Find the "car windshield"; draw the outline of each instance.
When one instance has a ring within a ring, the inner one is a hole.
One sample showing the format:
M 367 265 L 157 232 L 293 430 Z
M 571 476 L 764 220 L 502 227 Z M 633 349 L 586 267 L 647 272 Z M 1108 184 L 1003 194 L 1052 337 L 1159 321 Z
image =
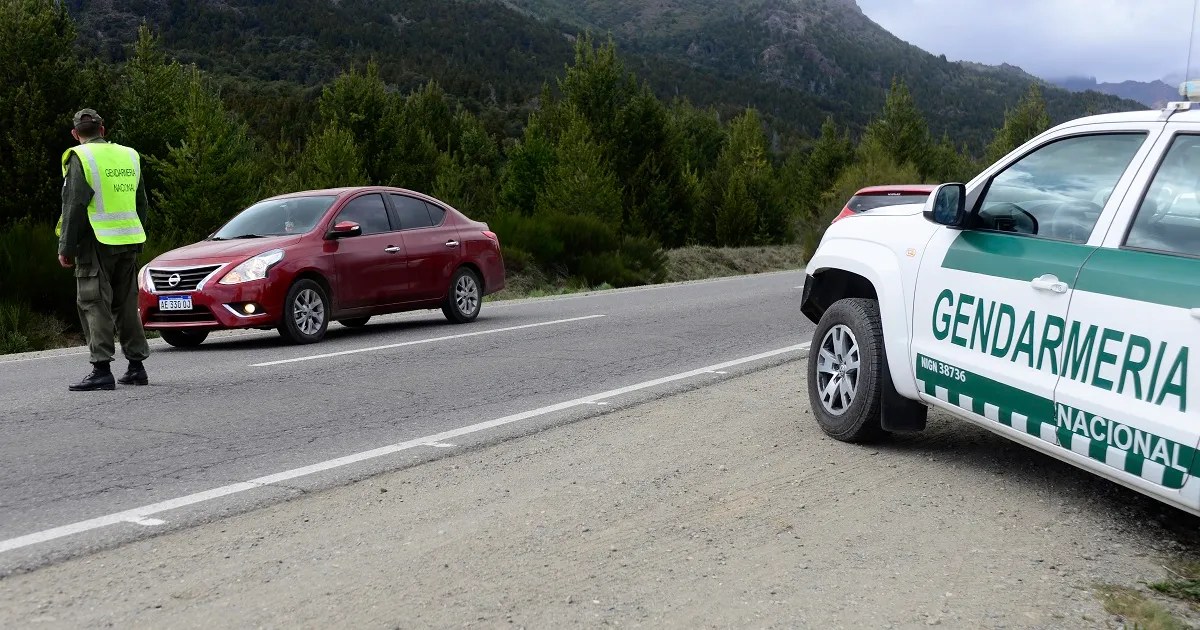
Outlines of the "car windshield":
M 245 209 L 212 236 L 211 240 L 226 240 L 288 235 L 297 235 L 306 233 L 313 229 L 335 200 L 336 196 L 304 196 L 262 201 Z
M 879 193 L 877 194 L 857 195 L 851 198 L 847 205 L 853 212 L 861 212 L 881 207 L 905 204 L 925 203 L 929 194 L 922 193 L 918 194 L 910 193 L 899 194 L 893 193 Z

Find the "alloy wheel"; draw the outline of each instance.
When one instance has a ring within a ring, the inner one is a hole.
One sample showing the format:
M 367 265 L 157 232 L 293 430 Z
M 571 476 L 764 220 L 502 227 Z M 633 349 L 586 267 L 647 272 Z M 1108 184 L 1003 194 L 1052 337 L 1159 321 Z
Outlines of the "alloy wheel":
M 838 324 L 829 329 L 824 337 L 818 350 L 817 373 L 818 388 L 822 405 L 827 412 L 836 416 L 844 414 L 853 403 L 858 390 L 860 359 L 860 353 L 858 343 L 851 330 L 846 325 Z
M 478 285 L 474 278 L 471 274 L 463 274 L 456 283 L 455 292 L 455 298 L 457 307 L 460 313 L 467 316 L 473 315 L 478 307 L 480 302 Z
M 294 319 L 297 329 L 304 334 L 310 336 L 318 333 L 325 321 L 325 306 L 324 302 L 318 293 L 311 289 L 304 289 L 296 297 L 294 304 Z

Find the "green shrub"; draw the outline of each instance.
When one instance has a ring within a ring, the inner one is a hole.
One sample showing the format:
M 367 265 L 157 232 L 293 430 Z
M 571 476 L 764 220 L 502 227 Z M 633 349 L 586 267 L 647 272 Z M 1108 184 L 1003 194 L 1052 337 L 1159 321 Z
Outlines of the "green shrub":
M 663 282 L 666 278 L 668 258 L 667 254 L 655 239 L 643 237 L 626 237 L 622 244 L 620 253 L 622 261 L 626 271 L 634 281 L 634 284 L 650 284 Z
M 44 315 L 35 312 L 26 305 L 15 303 L 0 303 L 0 354 L 7 354 L 43 350 L 66 346 L 68 342 L 66 335 L 67 325 L 52 315 Z
M 502 243 L 501 248 L 506 273 L 515 274 L 523 274 L 536 266 L 532 255 L 526 251 L 517 247 L 507 245 Z
M 52 313 L 66 321 L 75 321 L 75 283 L 72 271 L 61 267 L 57 259 L 58 239 L 54 232 L 54 225 L 39 223 L 26 219 L 11 224 L 9 228 L 0 232 L 0 269 L 5 270 L 0 276 L 0 295 L 7 302 L 25 305 L 37 312 Z
M 77 325 L 76 286 L 72 270 L 62 268 L 57 259 L 58 240 L 53 225 L 39 223 L 26 219 L 12 224 L 8 229 L 0 230 L 0 268 L 5 270 L 0 276 L 0 294 L 6 302 L 27 306 L 35 312 L 52 314 L 59 321 L 66 322 L 73 330 Z M 179 245 L 154 236 L 151 226 L 151 238 L 145 245 L 139 259 L 140 264 L 145 264 L 154 257 Z

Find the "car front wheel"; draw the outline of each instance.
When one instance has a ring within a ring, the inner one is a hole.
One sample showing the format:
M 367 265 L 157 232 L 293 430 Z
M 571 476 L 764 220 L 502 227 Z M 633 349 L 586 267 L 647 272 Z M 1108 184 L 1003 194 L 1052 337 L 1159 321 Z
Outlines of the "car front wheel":
M 482 292 L 480 280 L 474 271 L 465 267 L 457 270 L 452 277 L 446 300 L 442 310 L 449 321 L 458 324 L 467 323 L 476 319 L 481 309 L 482 303 Z
M 881 424 L 885 361 L 882 325 L 877 301 L 856 298 L 839 300 L 824 313 L 815 332 L 809 354 L 807 374 L 810 403 L 821 429 L 832 438 L 847 442 L 867 442 L 886 435 Z
M 329 307 L 326 293 L 319 283 L 309 279 L 301 279 L 292 285 L 285 299 L 282 320 L 279 326 L 279 332 L 287 341 L 298 344 L 309 344 L 318 342 L 323 338 L 328 326 Z

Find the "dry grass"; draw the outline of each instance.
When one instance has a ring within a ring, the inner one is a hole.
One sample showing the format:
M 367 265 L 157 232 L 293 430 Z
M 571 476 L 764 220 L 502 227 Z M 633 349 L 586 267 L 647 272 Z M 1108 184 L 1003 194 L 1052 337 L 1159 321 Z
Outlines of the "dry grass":
M 740 275 L 803 269 L 806 263 L 803 249 L 796 246 L 777 246 L 772 247 L 723 248 L 709 247 L 689 247 L 667 251 L 667 271 L 665 282 L 685 282 Z M 532 298 L 558 295 L 613 288 L 607 285 L 593 287 L 559 278 L 552 278 L 531 266 L 518 273 L 509 273 L 506 288 L 497 294 L 487 297 L 488 301 Z
M 1132 588 L 1110 585 L 1101 585 L 1097 587 L 1097 594 L 1106 611 L 1121 618 L 1128 628 L 1135 628 L 1139 630 L 1181 630 L 1188 628 L 1163 604 L 1150 600 L 1143 594 Z
M 690 281 L 729 276 L 788 270 L 803 269 L 806 262 L 804 249 L 797 246 L 779 246 L 773 247 L 722 248 L 710 247 L 689 247 L 668 251 L 667 282 Z

